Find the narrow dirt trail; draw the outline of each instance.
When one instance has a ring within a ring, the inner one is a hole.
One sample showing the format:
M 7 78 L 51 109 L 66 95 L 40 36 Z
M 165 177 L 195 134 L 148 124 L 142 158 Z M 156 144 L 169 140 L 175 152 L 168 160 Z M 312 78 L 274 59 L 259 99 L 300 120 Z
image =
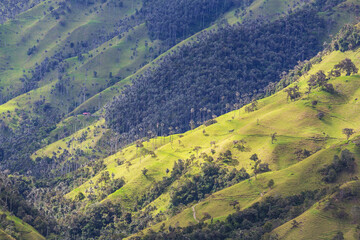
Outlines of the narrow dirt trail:
M 192 205 L 193 216 L 194 220 L 198 223 L 199 223 L 199 221 L 196 217 L 196 212 L 195 207 L 200 203 L 196 204 L 193 206 Z

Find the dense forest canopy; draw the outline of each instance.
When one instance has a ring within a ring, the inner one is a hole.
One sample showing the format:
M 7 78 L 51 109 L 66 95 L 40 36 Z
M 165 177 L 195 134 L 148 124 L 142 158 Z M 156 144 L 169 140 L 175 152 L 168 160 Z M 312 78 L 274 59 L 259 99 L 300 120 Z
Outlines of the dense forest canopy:
M 151 39 L 159 39 L 168 41 L 173 44 L 178 39 L 183 39 L 201 30 L 206 27 L 220 15 L 225 12 L 231 7 L 236 4 L 239 5 L 238 1 L 230 0 L 210 0 L 206 1 L 200 0 L 184 0 L 178 1 L 156 0 L 144 0 L 144 5 L 140 12 L 144 15 Z
M 326 23 L 312 10 L 303 10 L 275 22 L 255 25 L 226 25 L 218 30 L 203 34 L 194 41 L 179 48 L 169 56 L 165 57 L 159 64 L 135 80 L 132 86 L 127 89 L 107 107 L 106 118 L 108 125 L 120 133 L 129 133 L 133 140 L 133 136 L 143 137 L 150 130 L 158 134 L 162 131 L 168 133 L 168 127 L 176 128 L 180 132 L 190 129 L 190 120 L 200 124 L 214 115 L 219 115 L 234 108 L 234 103 L 236 108 L 247 102 L 270 83 L 278 80 L 280 73 L 293 66 L 299 61 L 315 55 L 321 47 L 320 40 L 324 33 Z

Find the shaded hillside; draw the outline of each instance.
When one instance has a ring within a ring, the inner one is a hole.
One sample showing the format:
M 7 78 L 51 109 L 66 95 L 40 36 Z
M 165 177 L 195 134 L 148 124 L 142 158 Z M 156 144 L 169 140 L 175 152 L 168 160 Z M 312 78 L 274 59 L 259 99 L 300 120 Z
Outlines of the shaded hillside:
M 0 24 L 6 21 L 6 20 L 14 18 L 16 15 L 29 9 L 35 6 L 39 3 L 45 1 L 43 0 L 4 0 L 0 2 Z
M 54 232 L 55 222 L 45 217 L 44 212 L 40 210 L 40 211 L 30 204 L 25 199 L 30 195 L 35 198 L 37 194 L 32 192 L 31 180 L 21 176 L 8 176 L 8 172 L 0 172 L 0 203 L 2 207 L 0 213 L 0 239 L 46 239 L 38 233 L 40 232 L 44 235 L 50 232 Z M 9 238 L 5 238 L 7 234 Z
M 309 96 L 306 92 L 310 76 L 322 70 L 326 73 L 347 56 L 359 67 L 358 50 L 343 53 L 338 51 L 323 55 L 307 74 L 300 77 L 296 83 L 302 95 L 295 101 L 290 101 L 285 90 L 258 101 L 258 108 L 253 112 L 245 111 L 246 107 L 216 118 L 214 124 L 197 128 L 184 134 L 156 138 L 134 144 L 104 159 L 105 168 L 85 183 L 67 194 L 66 198 L 85 205 L 90 204 L 94 206 L 88 211 L 79 210 L 76 218 L 72 218 L 73 233 L 79 237 L 94 233 L 98 234 L 105 231 L 106 236 L 125 236 L 151 226 L 152 230 L 170 233 L 177 227 L 185 227 L 197 223 L 193 216 L 193 208 L 198 219 L 210 223 L 212 217 L 214 223 L 218 220 L 224 221 L 230 213 L 236 220 L 237 205 L 244 215 L 253 208 L 263 211 L 265 215 L 259 215 L 260 221 L 249 219 L 247 225 L 237 224 L 235 220 L 230 220 L 236 229 L 244 232 L 256 231 L 260 236 L 265 233 L 263 229 L 265 223 L 270 220 L 266 231 L 270 231 L 305 212 L 314 204 L 323 200 L 337 190 L 336 186 L 355 179 L 358 175 L 359 158 L 358 151 L 357 134 L 352 135 L 349 143 L 342 132 L 344 128 L 352 128 L 357 133 L 359 118 L 357 114 L 359 93 L 359 75 L 333 77 L 327 82 L 334 85 L 335 93 L 326 92 L 322 87 L 313 88 Z M 336 181 L 328 183 L 324 179 L 323 169 L 332 164 L 336 156 L 340 157 L 348 150 L 354 155 L 355 168 L 350 171 L 346 167 L 337 172 Z M 281 211 L 267 212 L 267 203 L 255 204 L 260 201 L 265 201 L 266 197 L 275 197 L 268 200 L 273 204 L 279 204 Z M 99 216 L 103 213 L 117 216 L 117 222 L 104 218 L 100 225 L 90 217 Z M 189 234 L 192 230 L 209 231 L 205 234 L 217 233 L 210 225 L 200 225 L 186 230 Z M 38 155 L 51 156 L 51 150 L 63 145 L 63 141 L 57 141 L 51 148 L 39 151 Z M 255 162 L 249 158 L 256 153 L 262 165 L 255 178 Z M 337 230 L 353 229 L 357 226 L 349 221 L 343 226 L 339 226 Z M 250 180 L 239 177 L 243 167 L 251 176 Z M 112 186 L 121 179 L 125 180 L 116 191 Z M 299 202 L 291 206 L 287 204 L 289 199 L 299 199 Z M 114 225 L 118 226 L 113 233 L 104 229 Z M 82 222 L 86 223 L 91 232 L 81 227 Z M 342 220 L 334 215 L 332 221 L 338 222 Z M 272 178 L 275 184 L 269 188 L 268 183 Z M 113 211 L 114 207 L 124 209 L 120 212 Z M 274 142 L 270 136 L 277 132 Z M 326 234 L 325 227 L 318 234 Z M 186 205 L 181 204 L 175 199 L 180 199 Z M 221 222 L 214 226 L 228 225 Z M 231 179 L 224 185 L 223 179 Z M 319 111 L 324 114 L 319 120 Z M 55 211 L 52 215 L 61 214 Z M 180 235 L 182 230 L 177 229 Z
M 356 217 L 359 189 L 358 177 L 359 171 L 359 135 L 354 133 L 348 142 L 342 129 L 350 128 L 357 132 L 359 120 L 358 114 L 359 75 L 334 77 L 328 82 L 335 87 L 335 92 L 330 93 L 320 87 L 312 90 L 310 94 L 306 94 L 307 82 L 311 76 L 321 70 L 328 72 L 344 58 L 349 57 L 359 66 L 359 61 L 356 57 L 359 50 L 352 52 L 335 52 L 324 56 L 321 62 L 313 66 L 308 75 L 302 77 L 290 87 L 299 86 L 301 97 L 291 102 L 284 90 L 268 98 L 260 100 L 258 110 L 248 114 L 244 108 L 216 119 L 218 123 L 189 132 L 180 139 L 182 143 L 173 143 L 173 147 L 161 148 L 155 152 L 167 156 L 162 160 L 167 163 L 170 154 L 176 154 L 173 159 L 195 154 L 194 162 L 205 165 L 210 160 L 206 156 L 211 156 L 214 162 L 223 164 L 229 168 L 234 163 L 238 169 L 242 167 L 254 173 L 257 168 L 252 156 L 255 152 L 262 163 L 268 163 L 271 171 L 256 174 L 249 180 L 242 181 L 230 187 L 208 195 L 204 200 L 183 207 L 171 217 L 143 232 L 145 236 L 138 234 L 139 239 L 159 239 L 163 238 L 174 239 L 178 236 L 185 236 L 195 240 L 201 236 L 205 239 L 221 239 L 225 237 L 251 239 L 260 239 L 261 236 L 286 223 L 286 225 L 271 233 L 274 240 L 277 233 L 281 239 L 296 239 L 302 230 L 306 233 L 302 239 L 317 239 L 326 236 L 332 238 L 340 231 L 350 239 L 357 239 L 358 234 L 356 227 L 359 221 Z M 172 188 L 167 188 L 162 195 L 144 209 L 153 209 L 153 216 L 162 216 L 164 209 L 175 207 L 171 204 L 174 194 L 187 182 L 184 178 L 182 183 L 175 183 Z M 339 166 L 333 181 L 329 183 L 325 169 Z M 354 189 L 346 187 L 344 191 L 337 189 L 339 185 L 354 182 Z M 299 225 L 293 225 L 291 220 L 304 213 L 306 215 L 298 220 Z M 203 220 L 206 224 L 193 225 L 197 223 L 194 217 L 194 210 L 199 221 Z M 231 158 L 220 155 L 228 150 L 232 152 Z M 330 222 L 334 229 L 329 231 L 326 222 Z M 322 211 L 309 210 L 313 205 Z M 157 172 L 147 167 L 154 177 Z M 126 185 L 123 193 L 119 191 L 120 197 L 127 191 Z M 316 230 L 312 226 L 319 220 Z M 271 136 L 277 132 L 274 142 Z M 271 202 L 271 209 L 265 207 Z M 329 198 L 335 192 L 336 197 Z M 195 177 L 199 171 L 194 170 Z M 197 155 L 195 148 L 200 149 Z M 152 230 L 159 231 L 155 235 Z M 192 172 L 188 170 L 187 177 Z M 287 203 L 287 197 L 292 200 Z M 305 205 L 301 204 L 306 198 Z M 275 208 L 279 203 L 280 209 Z M 149 162 L 153 161 L 149 155 Z M 319 112 L 324 114 L 322 118 Z M 272 179 L 273 184 L 269 184 Z
M 33 168 L 34 175 L 37 171 L 34 163 L 30 161 L 29 155 L 40 146 L 41 139 L 45 138 L 60 120 L 75 109 L 93 113 L 102 108 L 105 103 L 122 91 L 123 86 L 129 83 L 127 77 L 146 65 L 166 49 L 173 46 L 158 40 L 151 41 L 148 35 L 148 30 L 144 23 L 144 13 L 138 11 L 142 8 L 142 2 L 108 0 L 110 1 L 49 1 L 37 5 L 0 26 L 0 50 L 1 54 L 0 63 L 0 96 L 2 120 L 1 125 L 6 133 L 1 135 L 0 142 L 5 144 L 0 148 L 5 152 L 1 157 L 4 167 L 16 171 L 26 171 Z M 83 104 L 97 94 L 100 100 L 90 106 Z M 172 10 L 176 12 L 182 9 L 181 4 Z M 196 30 L 200 30 L 210 24 L 209 21 Z M 224 8 L 214 19 L 228 9 Z M 201 3 L 197 2 L 193 7 Z
M 227 26 L 216 31 L 199 36 L 195 41 L 179 48 L 172 55 L 164 57 L 160 64 L 151 69 L 135 80 L 133 85 L 108 106 L 106 117 L 108 125 L 120 133 L 128 133 L 125 138 L 144 137 L 149 130 L 157 135 L 161 133 L 169 133 L 169 127 L 173 128 L 172 132 L 182 132 L 190 129 L 191 125 L 197 126 L 212 117 L 241 106 L 249 101 L 259 93 L 271 82 L 275 82 L 283 71 L 294 66 L 298 62 L 315 55 L 321 47 L 320 39 L 325 35 L 325 24 L 315 11 L 305 10 L 293 14 L 288 17 L 268 24 L 251 26 L 243 25 Z
M 325 50 L 310 61 L 296 62 L 315 55 L 329 36 L 358 15 L 357 3 L 352 1 L 316 1 L 312 3 L 276 0 L 234 1 L 172 1 L 173 5 L 163 1 L 101 0 L 67 0 L 63 1 L 46 1 L 18 15 L 0 26 L 0 100 L 5 103 L 0 106 L 0 166 L 8 176 L 0 179 L 0 194 L 1 208 L 0 238 L 42 239 L 38 231 L 48 239 L 120 239 L 128 237 L 151 238 L 172 238 L 172 234 L 194 238 L 245 238 L 296 237 L 299 228 L 311 232 L 313 223 L 320 219 L 320 227 L 314 236 L 333 238 L 339 230 L 346 236 L 356 236 L 358 219 L 352 219 L 358 193 L 346 187 L 358 182 L 359 164 L 358 108 L 359 76 L 352 71 L 347 76 L 341 67 L 354 62 L 354 69 L 359 68 L 358 49 L 359 32 L 357 26 L 345 28 Z M 328 200 L 330 208 L 319 207 L 320 216 L 312 207 Z M 331 219 L 333 231 L 327 231 L 322 215 Z M 262 90 L 270 81 L 277 82 L 282 74 L 281 84 L 272 84 L 266 91 L 267 98 Z M 107 109 L 102 108 L 106 103 L 123 93 Z M 192 36 L 167 51 L 170 46 L 188 36 Z M 293 227 L 292 221 L 299 217 L 300 225 Z M 283 72 L 297 64 L 287 75 Z M 243 107 L 254 97 L 259 99 Z M 341 184 L 348 190 L 338 189 Z M 197 10 L 203 18 L 196 17 Z M 203 6 L 210 6 L 207 12 Z
M 176 41 L 184 39 L 200 31 L 206 27 L 212 22 L 218 18 L 218 16 L 227 11 L 231 7 L 235 5 L 240 5 L 239 1 L 230 0 L 226 1 L 216 0 L 203 1 L 199 0 L 193 1 L 175 1 L 153 0 L 145 0 L 143 8 L 141 9 L 141 13 L 143 14 L 152 39 L 158 39 L 165 40 L 169 45 L 173 45 Z M 243 1 L 243 6 L 248 5 L 252 2 Z

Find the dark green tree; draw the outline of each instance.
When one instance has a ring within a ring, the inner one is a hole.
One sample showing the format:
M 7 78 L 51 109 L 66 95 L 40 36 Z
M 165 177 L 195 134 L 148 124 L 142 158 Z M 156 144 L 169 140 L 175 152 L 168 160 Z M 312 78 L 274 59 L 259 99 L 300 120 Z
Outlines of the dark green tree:
M 346 76 L 350 76 L 353 73 L 358 73 L 358 69 L 355 65 L 350 59 L 346 58 L 339 63 L 334 66 L 334 69 L 342 72 L 346 72 Z
M 273 187 L 275 183 L 273 179 L 270 179 L 267 185 L 271 190 L 272 188 Z
M 342 131 L 343 134 L 346 135 L 347 140 L 349 140 L 350 137 L 355 133 L 353 129 L 349 128 L 344 128 Z

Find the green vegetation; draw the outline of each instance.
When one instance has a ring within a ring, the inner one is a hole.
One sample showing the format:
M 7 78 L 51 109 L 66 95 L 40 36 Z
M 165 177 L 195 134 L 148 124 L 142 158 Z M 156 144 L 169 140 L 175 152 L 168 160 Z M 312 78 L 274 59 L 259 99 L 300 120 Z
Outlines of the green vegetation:
M 360 78 L 358 74 L 360 37 L 358 24 L 352 24 L 359 15 L 359 2 L 335 0 L 305 2 L 272 0 L 239 1 L 235 0 L 220 1 L 106 0 L 80 0 L 52 1 L 18 0 L 0 2 L 0 82 L 0 239 L 189 239 L 300 239 L 359 239 L 359 196 L 360 145 L 359 124 Z M 316 55 L 325 40 L 324 50 Z

